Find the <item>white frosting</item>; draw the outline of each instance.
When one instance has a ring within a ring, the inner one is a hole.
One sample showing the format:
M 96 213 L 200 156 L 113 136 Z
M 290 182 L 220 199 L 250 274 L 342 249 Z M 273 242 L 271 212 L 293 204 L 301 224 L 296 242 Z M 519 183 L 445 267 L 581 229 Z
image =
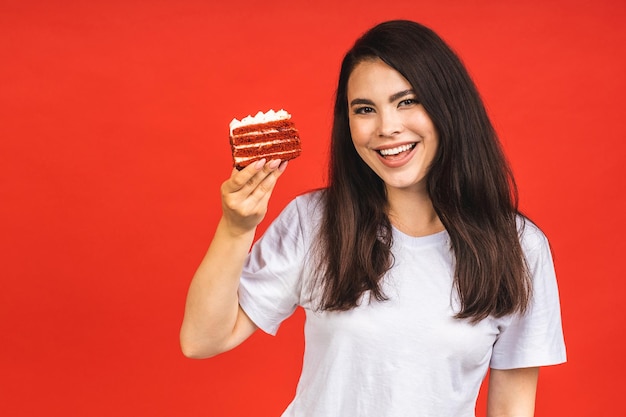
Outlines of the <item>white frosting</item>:
M 265 130 L 250 132 L 246 133 L 237 135 L 238 138 L 246 137 L 251 136 L 259 136 L 272 133 L 277 133 L 280 131 L 277 129 L 263 129 Z
M 291 139 L 277 139 L 279 140 L 274 140 L 262 142 L 247 144 L 242 144 L 234 146 L 235 149 L 238 150 L 250 148 L 255 148 L 272 145 L 279 144 L 289 143 L 293 142 L 297 142 L 297 140 Z
M 279 151 L 271 153 L 265 154 L 262 156 L 268 160 L 269 160 L 281 155 L 286 155 L 291 154 L 296 152 L 295 150 L 292 150 L 288 151 Z M 256 156 L 235 157 L 234 160 L 236 164 L 237 164 L 250 160 L 257 158 L 258 156 L 254 155 Z
M 281 120 L 285 120 L 291 118 L 291 115 L 286 111 L 282 109 L 276 112 L 272 109 L 265 113 L 259 111 L 254 117 L 250 115 L 243 118 L 241 121 L 235 118 L 230 122 L 230 130 L 231 136 L 234 129 L 242 126 L 265 123 Z

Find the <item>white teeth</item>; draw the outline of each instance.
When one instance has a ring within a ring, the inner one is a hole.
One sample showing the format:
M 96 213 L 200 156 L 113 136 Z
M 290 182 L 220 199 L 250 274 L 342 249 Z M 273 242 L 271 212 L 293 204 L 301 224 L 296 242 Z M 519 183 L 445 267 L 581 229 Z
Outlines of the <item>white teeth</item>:
M 394 155 L 407 151 L 411 149 L 416 145 L 414 144 L 405 144 L 407 145 L 403 145 L 393 148 L 381 150 L 379 152 L 381 155 L 386 156 Z

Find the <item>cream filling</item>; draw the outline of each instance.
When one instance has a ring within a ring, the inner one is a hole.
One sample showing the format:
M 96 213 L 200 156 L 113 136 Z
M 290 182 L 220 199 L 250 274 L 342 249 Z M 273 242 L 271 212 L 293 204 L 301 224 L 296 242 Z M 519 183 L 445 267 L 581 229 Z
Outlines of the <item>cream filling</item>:
M 259 142 L 250 144 L 246 144 L 234 145 L 234 148 L 240 150 L 238 149 L 243 149 L 259 147 L 276 144 L 293 142 L 294 141 L 290 140 L 278 139 L 280 140 L 275 140 L 263 142 Z
M 257 136 L 270 133 L 277 133 L 280 131 L 277 129 L 267 129 L 265 130 L 257 131 L 236 135 L 236 137 L 244 137 Z
M 261 155 L 247 156 L 245 157 L 235 157 L 234 159 L 235 163 L 245 162 L 245 161 L 258 158 L 260 156 L 264 158 L 272 157 L 275 156 L 279 155 L 290 154 L 296 151 L 297 150 L 292 150 L 288 151 L 284 151 L 269 153 Z

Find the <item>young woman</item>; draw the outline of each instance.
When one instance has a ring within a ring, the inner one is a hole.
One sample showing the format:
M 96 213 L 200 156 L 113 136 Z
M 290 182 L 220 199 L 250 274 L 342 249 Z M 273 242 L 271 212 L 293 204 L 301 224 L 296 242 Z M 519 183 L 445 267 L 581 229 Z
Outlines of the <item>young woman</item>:
M 489 367 L 488 416 L 533 416 L 538 367 L 565 362 L 557 286 L 548 242 L 540 230 L 518 213 L 515 183 L 475 86 L 457 56 L 434 32 L 412 21 L 390 21 L 374 27 L 359 39 L 343 60 L 336 97 L 328 187 L 294 199 L 250 250 L 256 227 L 264 217 L 271 192 L 288 164 L 280 161 L 261 161 L 241 171 L 234 170 L 222 187 L 223 214 L 212 243 L 191 284 L 181 334 L 181 346 L 187 357 L 206 358 L 236 347 L 259 328 L 272 335 L 298 305 L 306 310 L 304 366 L 295 398 L 282 416 L 410 416 L 473 417 L 477 393 Z

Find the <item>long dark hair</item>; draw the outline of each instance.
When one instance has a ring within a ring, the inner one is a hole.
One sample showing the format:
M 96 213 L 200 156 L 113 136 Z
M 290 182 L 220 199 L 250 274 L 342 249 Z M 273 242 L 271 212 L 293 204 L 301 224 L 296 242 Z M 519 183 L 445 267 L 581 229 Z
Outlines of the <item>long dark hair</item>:
M 428 191 L 436 212 L 448 232 L 456 263 L 454 283 L 461 305 L 456 317 L 478 321 L 490 315 L 498 316 L 526 310 L 531 292 L 529 275 L 520 243 L 517 220 L 523 219 L 518 210 L 517 190 L 513 176 L 478 92 L 462 62 L 438 35 L 428 28 L 414 22 L 399 20 L 379 24 L 364 34 L 347 53 L 342 62 L 335 102 L 329 170 L 329 184 L 323 193 L 324 212 L 318 240 L 318 260 L 320 274 L 316 283 L 321 290 L 320 305 L 321 310 L 346 310 L 356 307 L 364 293 L 370 291 L 370 300 L 386 300 L 380 281 L 392 265 L 392 229 L 387 213 L 387 200 L 384 182 L 360 159 L 352 143 L 348 119 L 347 86 L 350 75 L 357 64 L 366 60 L 379 59 L 396 70 L 408 80 L 435 126 L 439 136 L 439 146 L 427 176 Z

